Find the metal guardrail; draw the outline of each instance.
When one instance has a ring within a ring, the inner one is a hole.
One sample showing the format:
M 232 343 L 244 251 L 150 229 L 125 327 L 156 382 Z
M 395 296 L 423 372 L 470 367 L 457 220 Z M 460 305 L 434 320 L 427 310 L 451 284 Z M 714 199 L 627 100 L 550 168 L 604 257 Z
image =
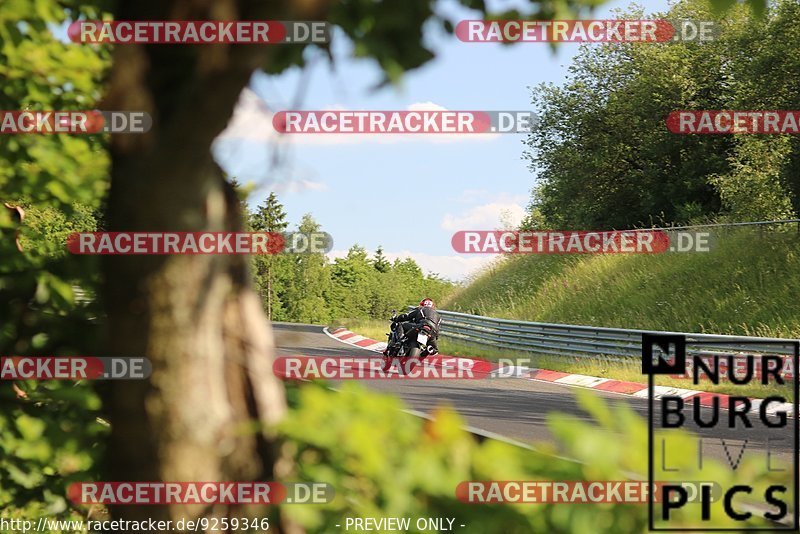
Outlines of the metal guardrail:
M 601 358 L 608 360 L 630 362 L 641 359 L 642 334 L 673 334 L 686 336 L 688 353 L 704 355 L 752 354 L 765 353 L 786 356 L 794 356 L 794 340 L 771 338 L 641 330 L 517 321 L 439 310 L 442 317 L 441 335 L 446 338 L 471 343 L 475 343 L 499 348 L 547 355 Z M 704 342 L 703 346 L 691 342 Z
M 780 220 L 757 221 L 724 223 L 714 223 L 693 225 L 643 228 L 643 230 L 680 230 L 700 228 L 725 228 L 748 227 L 754 226 L 756 227 L 760 227 L 783 224 L 798 224 L 798 231 L 800 231 L 800 219 L 782 219 Z

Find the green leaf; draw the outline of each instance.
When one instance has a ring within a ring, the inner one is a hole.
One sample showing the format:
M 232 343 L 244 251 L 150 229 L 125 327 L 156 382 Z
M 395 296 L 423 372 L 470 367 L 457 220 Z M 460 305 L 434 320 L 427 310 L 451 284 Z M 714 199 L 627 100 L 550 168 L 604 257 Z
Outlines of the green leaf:
M 41 437 L 47 425 L 40 419 L 23 414 L 16 418 L 15 425 L 25 440 L 33 441 Z

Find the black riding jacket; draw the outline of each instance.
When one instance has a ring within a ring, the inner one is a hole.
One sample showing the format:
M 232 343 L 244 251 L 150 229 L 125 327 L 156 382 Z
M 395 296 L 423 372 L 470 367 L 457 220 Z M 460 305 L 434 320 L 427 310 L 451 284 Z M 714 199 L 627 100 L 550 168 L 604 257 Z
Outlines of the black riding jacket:
M 438 337 L 441 321 L 441 317 L 435 309 L 428 307 L 417 307 L 408 313 L 399 315 L 395 318 L 397 322 L 403 322 L 408 321 L 416 324 L 423 323 L 429 324 L 433 330 L 436 337 Z

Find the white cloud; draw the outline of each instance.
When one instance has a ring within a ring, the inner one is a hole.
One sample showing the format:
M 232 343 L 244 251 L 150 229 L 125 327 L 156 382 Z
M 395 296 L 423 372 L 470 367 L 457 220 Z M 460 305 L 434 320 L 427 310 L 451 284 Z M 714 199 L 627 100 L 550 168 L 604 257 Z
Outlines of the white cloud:
M 276 193 L 297 193 L 307 191 L 312 191 L 319 192 L 328 190 L 328 187 L 326 183 L 310 180 L 301 180 L 295 180 L 284 182 L 277 182 L 268 188 Z
M 240 95 L 232 116 L 225 130 L 217 138 L 232 138 L 256 141 L 273 141 L 279 136 L 272 126 L 272 113 L 265 102 L 251 89 L 245 88 Z
M 409 257 L 413 259 L 422 269 L 427 274 L 436 273 L 445 278 L 455 281 L 465 281 L 479 272 L 502 255 L 496 254 L 479 254 L 471 255 L 465 254 L 435 255 L 404 250 L 399 252 L 384 251 L 384 256 L 391 261 L 398 259 L 402 260 Z M 343 258 L 347 256 L 347 250 L 333 250 L 327 254 L 330 259 Z
M 261 127 L 265 122 L 253 119 L 264 114 L 266 109 L 262 101 L 251 91 L 246 89 L 240 98 L 242 106 L 238 107 L 227 129 L 215 141 L 211 149 L 217 161 L 227 174 L 244 183 L 257 185 L 253 192 L 272 191 L 279 193 L 295 193 L 328 191 L 328 185 L 316 179 L 318 174 L 308 167 L 293 162 L 286 147 L 270 144 L 267 130 Z
M 509 227 L 516 228 L 526 215 L 526 209 L 517 202 L 508 202 L 497 201 L 469 208 L 461 214 L 456 215 L 449 213 L 444 214 L 441 224 L 442 228 L 449 231 L 472 230 L 491 230 Z
M 316 145 L 332 145 L 369 143 L 424 142 L 446 143 L 464 141 L 487 141 L 495 139 L 500 135 L 496 133 L 466 134 L 281 134 L 273 128 L 273 110 L 251 89 L 245 88 L 242 92 L 226 129 L 216 139 L 252 141 L 277 144 Z M 420 102 L 407 106 L 408 111 L 446 111 L 446 108 L 432 102 Z M 348 111 L 339 105 L 327 107 L 323 110 Z
M 440 105 L 434 103 L 430 101 L 425 102 L 420 102 L 411 104 L 406 108 L 410 111 L 446 111 L 447 109 Z

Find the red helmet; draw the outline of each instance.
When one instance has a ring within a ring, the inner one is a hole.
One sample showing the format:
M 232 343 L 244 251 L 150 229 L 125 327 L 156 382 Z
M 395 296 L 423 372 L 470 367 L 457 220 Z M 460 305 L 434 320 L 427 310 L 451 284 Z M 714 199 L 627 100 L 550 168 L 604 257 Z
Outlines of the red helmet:
M 435 308 L 435 305 L 433 301 L 429 298 L 425 298 L 420 302 L 419 306 L 422 307 L 426 307 Z

